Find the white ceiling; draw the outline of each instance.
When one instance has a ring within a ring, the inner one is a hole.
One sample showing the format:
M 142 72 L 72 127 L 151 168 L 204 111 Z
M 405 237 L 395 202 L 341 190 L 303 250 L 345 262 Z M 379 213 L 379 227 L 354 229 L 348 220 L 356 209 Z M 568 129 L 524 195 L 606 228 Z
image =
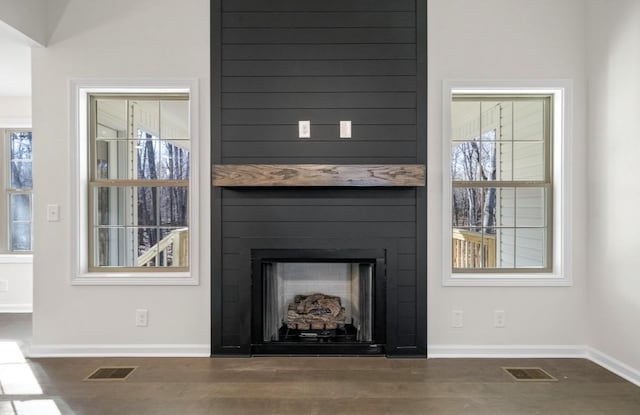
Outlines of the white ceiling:
M 30 40 L 14 29 L 0 20 L 0 96 L 31 96 L 31 61 Z

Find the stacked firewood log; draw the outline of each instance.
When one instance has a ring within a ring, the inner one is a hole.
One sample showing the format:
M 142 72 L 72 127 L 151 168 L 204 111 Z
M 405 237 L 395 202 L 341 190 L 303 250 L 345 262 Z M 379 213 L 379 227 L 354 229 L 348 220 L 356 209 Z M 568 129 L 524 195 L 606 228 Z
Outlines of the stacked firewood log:
M 294 301 L 289 304 L 287 315 L 287 327 L 291 329 L 306 330 L 331 330 L 344 327 L 345 321 L 345 310 L 341 305 L 340 297 L 327 295 L 319 293 L 308 295 L 299 295 L 295 296 Z

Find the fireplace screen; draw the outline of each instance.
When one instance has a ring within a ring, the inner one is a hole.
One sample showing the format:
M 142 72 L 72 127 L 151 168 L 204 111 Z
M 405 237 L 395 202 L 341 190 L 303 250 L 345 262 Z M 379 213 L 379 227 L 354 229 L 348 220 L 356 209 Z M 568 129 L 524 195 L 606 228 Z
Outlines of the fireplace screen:
M 365 343 L 373 341 L 374 289 L 374 273 L 375 261 L 360 261 L 303 262 L 271 261 L 262 263 L 263 312 L 262 331 L 262 339 L 264 343 L 284 342 L 354 342 Z

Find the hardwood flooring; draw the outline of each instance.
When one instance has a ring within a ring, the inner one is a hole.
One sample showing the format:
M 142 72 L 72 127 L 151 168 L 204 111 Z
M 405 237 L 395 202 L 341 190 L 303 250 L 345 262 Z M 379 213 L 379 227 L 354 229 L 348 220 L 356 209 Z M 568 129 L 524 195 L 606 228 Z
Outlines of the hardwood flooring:
M 489 415 L 568 414 L 592 415 L 599 414 L 640 414 L 640 388 L 618 377 L 588 360 L 572 359 L 402 359 L 343 357 L 260 357 L 247 359 L 215 358 L 79 358 L 29 359 L 24 363 L 4 362 L 0 356 L 0 415 L 62 414 L 115 415 L 283 414 L 368 414 L 485 414 Z M 544 369 L 558 380 L 554 382 L 517 382 L 504 372 L 503 366 L 536 366 Z M 126 381 L 83 381 L 87 376 L 99 366 L 139 366 Z M 6 338 L 7 325 L 0 316 L 0 339 Z M 11 360 L 8 353 L 3 353 L 4 361 Z M 13 342 L 0 340 L 5 345 Z

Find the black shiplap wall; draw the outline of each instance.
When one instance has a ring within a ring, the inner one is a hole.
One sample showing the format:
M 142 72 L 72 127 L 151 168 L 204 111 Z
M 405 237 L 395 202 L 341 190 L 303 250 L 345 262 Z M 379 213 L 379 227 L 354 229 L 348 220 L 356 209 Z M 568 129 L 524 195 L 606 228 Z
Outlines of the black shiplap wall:
M 270 1 L 223 0 L 222 9 L 222 163 L 416 163 L 416 0 L 339 0 L 335 1 L 315 0 Z M 312 139 L 307 140 L 297 139 L 298 120 L 311 120 Z M 339 140 L 339 120 L 352 120 L 353 139 Z
M 213 160 L 217 163 L 235 164 L 264 163 L 312 163 L 357 164 L 424 163 L 426 142 L 419 112 L 423 101 L 420 65 L 424 43 L 420 37 L 424 5 L 418 0 L 216 0 L 212 5 Z M 250 316 L 246 310 L 250 303 L 250 250 L 273 248 L 332 248 L 383 247 L 388 250 L 387 351 L 391 354 L 425 354 L 426 324 L 421 320 L 426 312 L 426 283 L 417 277 L 421 264 L 415 253 L 424 242 L 422 227 L 423 189 L 282 189 L 215 189 L 213 198 L 213 242 L 212 340 L 214 353 L 248 354 L 250 342 Z M 353 139 L 339 139 L 339 120 L 352 120 Z M 311 120 L 311 139 L 298 139 L 298 120 Z

